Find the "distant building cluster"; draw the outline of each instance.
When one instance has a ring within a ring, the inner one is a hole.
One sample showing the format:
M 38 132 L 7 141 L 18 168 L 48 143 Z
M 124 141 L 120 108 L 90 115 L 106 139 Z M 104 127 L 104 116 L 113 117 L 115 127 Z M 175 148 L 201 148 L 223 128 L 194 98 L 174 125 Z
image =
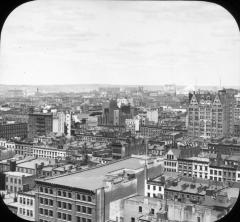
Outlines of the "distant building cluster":
M 174 85 L 166 85 L 157 90 L 146 89 L 145 87 L 101 87 L 97 90 L 79 93 L 51 92 L 44 91 L 39 88 L 34 93 L 28 94 L 22 89 L 9 89 L 8 93 L 0 96 L 0 195 L 10 210 L 23 219 L 42 222 L 59 221 L 86 222 L 139 222 L 186 221 L 209 222 L 216 221 L 231 211 L 238 197 L 240 185 L 240 93 L 234 89 L 224 89 L 216 91 L 200 91 L 183 93 Z

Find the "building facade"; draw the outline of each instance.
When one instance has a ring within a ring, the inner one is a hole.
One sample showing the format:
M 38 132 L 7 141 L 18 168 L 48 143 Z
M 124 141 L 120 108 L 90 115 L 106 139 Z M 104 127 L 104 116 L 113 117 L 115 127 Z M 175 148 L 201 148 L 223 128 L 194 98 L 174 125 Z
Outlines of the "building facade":
M 30 191 L 26 192 L 19 192 L 18 194 L 17 201 L 18 203 L 17 216 L 19 216 L 19 217 L 29 221 L 36 221 L 35 218 L 35 191 Z
M 26 138 L 27 136 L 28 129 L 27 128 L 27 123 L 12 123 L 8 124 L 0 124 L 0 138 L 10 139 L 16 137 Z
M 53 114 L 51 113 L 29 113 L 28 130 L 28 136 L 29 138 L 33 138 L 35 136 L 41 136 L 45 135 L 45 136 L 52 132 L 53 126 Z
M 188 135 L 192 137 L 214 138 L 219 137 L 223 137 L 232 134 L 233 125 L 232 117 L 232 113 L 233 95 L 229 93 L 225 90 L 219 90 L 216 94 L 210 93 L 190 93 L 189 95 L 188 118 L 187 123 L 188 121 Z

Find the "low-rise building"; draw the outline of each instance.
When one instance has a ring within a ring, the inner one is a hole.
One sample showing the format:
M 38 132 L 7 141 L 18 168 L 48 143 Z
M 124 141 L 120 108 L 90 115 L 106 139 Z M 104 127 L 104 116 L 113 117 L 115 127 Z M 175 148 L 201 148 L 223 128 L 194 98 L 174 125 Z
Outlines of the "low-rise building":
M 35 175 L 30 174 L 26 173 L 18 172 L 13 172 L 9 171 L 4 173 L 6 175 L 5 180 L 5 188 L 8 192 L 13 193 L 13 192 L 16 193 L 20 191 L 26 191 L 33 187 L 34 185 L 34 183 Z
M 220 219 L 225 214 L 221 210 L 215 209 L 216 201 L 209 202 L 208 206 L 201 205 L 189 203 L 182 203 L 170 200 L 167 201 L 149 197 L 144 197 L 139 195 L 135 195 L 124 199 L 121 210 L 122 214 L 121 218 L 124 218 L 124 221 L 137 222 L 150 222 L 173 221 L 179 221 L 181 222 L 186 221 L 209 222 L 216 221 Z M 227 207 L 229 210 L 229 206 L 233 206 L 234 204 L 232 201 Z M 118 219 L 113 221 L 119 221 Z
M 17 137 L 26 138 L 27 136 L 27 123 L 10 123 L 8 124 L 0 124 L 0 138 L 10 139 L 13 138 Z
M 59 159 L 57 158 L 64 160 L 69 155 L 68 150 L 64 149 L 60 149 L 52 147 L 38 146 L 33 146 L 31 150 L 32 150 L 31 152 L 32 154 L 31 155 L 38 158 L 38 157 L 42 158 L 53 159 Z
M 52 178 L 38 179 L 36 181 L 37 189 L 36 210 L 38 212 L 36 220 L 41 222 L 44 220 L 51 221 L 54 217 L 58 220 L 70 220 L 76 222 L 82 221 L 91 222 L 89 221 L 104 222 L 114 216 L 111 209 L 118 206 L 123 198 L 133 194 L 144 194 L 144 170 L 145 160 L 141 158 L 132 157 L 113 162 L 109 164 L 101 165 L 97 167 L 65 175 L 60 175 Z M 159 172 L 161 166 L 155 162 L 148 162 L 149 173 Z
M 30 190 L 32 191 L 22 192 L 18 193 L 17 202 L 18 203 L 17 206 L 18 207 L 17 212 L 17 216 L 18 216 L 26 220 L 31 221 L 35 221 L 35 192 L 34 190 Z
M 164 161 L 164 167 L 166 172 L 178 172 L 178 159 L 180 154 L 180 150 L 178 149 L 171 149 L 165 154 Z
M 43 166 L 47 166 L 50 165 L 55 164 L 55 163 L 54 159 L 49 159 L 49 160 L 41 158 L 33 158 L 35 159 L 25 160 L 27 161 L 22 161 L 19 163 L 17 163 L 16 170 L 18 172 L 28 173 L 31 174 L 35 175 L 39 174 L 39 172 Z

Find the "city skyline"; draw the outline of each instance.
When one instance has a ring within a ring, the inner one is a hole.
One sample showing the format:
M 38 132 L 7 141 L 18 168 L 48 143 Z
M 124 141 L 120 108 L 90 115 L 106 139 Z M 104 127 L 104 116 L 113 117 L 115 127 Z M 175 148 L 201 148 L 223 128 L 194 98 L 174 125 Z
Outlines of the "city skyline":
M 215 4 L 203 2 L 152 2 L 82 1 L 50 1 L 43 0 L 24 4 L 13 11 L 5 22 L 1 35 L 1 75 L 0 80 L 1 84 L 14 85 L 64 85 L 79 84 L 136 85 L 163 85 L 168 84 L 198 86 L 202 85 L 211 86 L 239 86 L 240 81 L 239 74 L 240 70 L 239 61 L 240 57 L 239 32 L 236 22 L 229 12 Z

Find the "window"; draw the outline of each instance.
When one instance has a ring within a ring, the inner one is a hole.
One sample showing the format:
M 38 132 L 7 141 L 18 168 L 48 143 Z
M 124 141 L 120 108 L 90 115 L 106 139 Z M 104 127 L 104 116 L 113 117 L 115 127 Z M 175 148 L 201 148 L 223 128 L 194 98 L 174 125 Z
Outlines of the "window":
M 88 202 L 92 202 L 92 197 L 90 196 L 88 196 Z
M 213 170 L 211 168 L 210 173 L 211 174 L 213 174 Z
M 63 208 L 66 209 L 67 208 L 66 205 L 68 205 L 64 202 L 61 204 L 63 204 Z
M 49 189 L 49 193 L 52 194 L 53 194 L 53 190 L 51 189 Z
M 47 215 L 48 215 L 48 210 L 46 209 L 44 209 L 44 214 Z
M 135 218 L 133 217 L 131 217 L 131 222 L 135 222 Z
M 153 190 L 156 190 L 156 186 L 153 186 Z
M 61 212 L 58 212 L 57 214 L 58 216 L 56 217 L 61 218 Z
M 81 208 L 78 204 L 76 207 L 77 208 L 77 212 L 81 212 Z
M 77 199 L 80 200 L 81 198 L 80 199 L 80 194 L 77 194 Z
M 45 205 L 48 205 L 48 199 L 45 199 L 44 202 Z
M 86 196 L 84 195 L 82 195 L 82 200 L 85 201 L 86 201 Z
M 68 198 L 72 198 L 72 195 L 69 191 L 68 196 Z
M 33 204 L 33 200 L 31 198 L 30 203 L 31 207 Z
M 151 210 L 151 214 L 154 214 L 154 209 L 152 208 Z
M 68 209 L 71 210 L 72 210 L 72 204 L 68 203 Z
M 161 186 L 159 186 L 159 191 L 161 191 Z
M 59 201 L 57 201 L 57 205 L 60 209 L 61 207 L 61 202 Z
M 43 187 L 40 187 L 40 192 L 43 192 Z
M 84 206 L 82 206 L 82 212 L 85 213 L 86 213 L 86 207 Z
M 45 188 L 45 193 L 48 193 L 48 188 Z
M 139 213 L 142 213 L 142 206 L 139 206 Z
M 71 221 L 72 219 L 71 215 L 68 215 L 68 221 Z
M 19 202 L 22 203 L 22 197 L 20 197 Z
M 150 185 L 148 185 L 148 190 L 150 190 Z
M 66 214 L 64 213 L 63 212 L 62 217 L 65 221 L 66 219 Z
M 63 197 L 66 197 L 66 193 L 67 192 L 63 191 Z
M 92 222 L 92 220 L 91 219 L 87 219 L 87 222 Z
M 76 217 L 77 222 L 80 222 L 80 217 Z
M 150 197 L 150 193 L 147 193 L 147 196 Z
M 39 213 L 42 214 L 43 214 L 43 208 L 39 208 Z
M 53 200 L 50 199 L 49 201 L 49 205 L 52 206 L 53 206 Z
M 87 208 L 87 212 L 88 214 L 92 214 L 92 208 Z
M 51 210 L 49 210 L 49 216 L 53 217 L 51 216 L 53 216 L 53 211 Z
M 58 190 L 58 196 L 61 196 L 61 191 Z

